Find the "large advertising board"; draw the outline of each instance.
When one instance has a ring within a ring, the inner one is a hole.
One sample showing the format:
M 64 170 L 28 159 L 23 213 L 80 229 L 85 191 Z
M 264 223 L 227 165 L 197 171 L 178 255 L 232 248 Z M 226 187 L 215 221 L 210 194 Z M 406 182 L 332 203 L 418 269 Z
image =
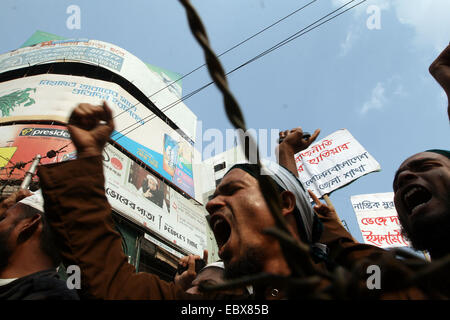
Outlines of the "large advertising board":
M 112 109 L 115 125 L 115 131 L 111 137 L 115 141 L 154 170 L 193 197 L 195 197 L 192 167 L 193 145 L 181 135 L 139 102 L 117 84 L 83 77 L 49 74 L 41 75 L 7 81 L 0 84 L 0 123 L 29 120 L 51 120 L 63 122 L 67 122 L 72 110 L 80 103 L 89 103 L 97 106 L 105 100 Z M 151 119 L 149 122 L 143 119 Z
M 39 154 L 42 158 L 40 164 L 48 164 L 73 159 L 77 156 L 74 146 L 71 142 L 69 134 L 66 127 L 53 125 L 44 125 L 28 124 L 22 125 L 0 126 L 0 179 L 5 180 L 11 179 L 14 180 L 19 180 L 23 179 L 25 174 L 31 166 L 31 161 Z M 53 157 L 47 157 L 48 151 L 57 151 Z M 26 164 L 23 168 L 15 166 L 21 162 Z
M 184 132 L 191 139 L 195 141 L 196 117 L 188 107 L 179 101 L 181 89 L 178 83 L 172 83 L 171 78 L 163 69 L 154 67 L 150 68 L 151 65 L 146 64 L 127 51 L 117 46 L 102 41 L 82 39 L 76 40 L 50 40 L 35 45 L 22 48 L 0 55 L 0 73 L 34 65 L 53 62 L 78 62 L 100 66 L 120 75 L 132 83 L 141 91 L 161 110 L 176 103 L 171 112 L 171 118 Z
M 204 207 L 182 196 L 158 177 L 140 166 L 114 147 L 108 144 L 103 153 L 104 160 L 105 186 L 107 198 L 114 210 L 150 231 L 155 233 L 186 252 L 202 256 L 203 250 L 207 248 L 207 228 Z

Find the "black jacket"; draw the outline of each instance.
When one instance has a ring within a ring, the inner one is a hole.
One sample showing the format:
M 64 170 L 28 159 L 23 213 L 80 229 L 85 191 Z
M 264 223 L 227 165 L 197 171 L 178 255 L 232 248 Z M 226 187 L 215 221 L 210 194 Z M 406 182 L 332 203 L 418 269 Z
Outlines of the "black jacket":
M 44 270 L 15 280 L 7 285 L 0 286 L 0 300 L 79 300 L 76 290 L 68 289 L 65 281 L 61 280 L 55 270 Z

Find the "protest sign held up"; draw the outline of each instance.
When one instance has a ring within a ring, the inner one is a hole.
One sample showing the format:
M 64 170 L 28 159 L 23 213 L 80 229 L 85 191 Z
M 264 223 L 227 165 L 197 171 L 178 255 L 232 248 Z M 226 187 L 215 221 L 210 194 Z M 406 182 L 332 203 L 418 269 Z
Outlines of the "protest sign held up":
M 317 196 L 322 197 L 337 189 L 346 185 L 362 176 L 375 171 L 379 171 L 381 167 L 379 164 L 346 129 L 340 129 L 304 150 L 295 155 L 295 158 L 300 180 L 306 188 L 312 190 Z
M 361 232 L 365 243 L 383 248 L 404 247 L 410 244 L 405 240 L 401 234 L 401 228 L 393 200 L 394 196 L 394 192 L 387 192 L 389 193 L 384 193 L 357 195 L 351 197 L 351 202 L 354 209 Z

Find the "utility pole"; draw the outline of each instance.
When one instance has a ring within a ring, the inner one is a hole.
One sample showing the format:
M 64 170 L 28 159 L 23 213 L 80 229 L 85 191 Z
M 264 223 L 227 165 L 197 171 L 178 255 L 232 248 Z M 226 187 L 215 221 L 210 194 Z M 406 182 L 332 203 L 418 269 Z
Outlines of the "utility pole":
M 41 159 L 41 155 L 37 154 L 32 163 L 29 169 L 26 173 L 23 181 L 20 187 L 20 189 L 29 189 L 29 186 L 32 180 L 32 178 L 35 174 L 36 169 L 39 164 Z

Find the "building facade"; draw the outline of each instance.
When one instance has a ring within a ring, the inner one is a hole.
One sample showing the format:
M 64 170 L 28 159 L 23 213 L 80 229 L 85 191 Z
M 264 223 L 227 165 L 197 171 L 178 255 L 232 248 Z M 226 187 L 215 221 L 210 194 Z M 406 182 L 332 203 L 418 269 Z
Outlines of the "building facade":
M 210 250 L 210 260 L 217 258 L 215 240 L 207 224 L 200 190 L 196 190 L 195 180 L 203 167 L 193 164 L 200 162 L 199 155 L 194 148 L 197 118 L 188 107 L 181 102 L 181 87 L 176 81 L 177 75 L 169 71 L 146 64 L 127 51 L 112 44 L 95 40 L 65 40 L 53 35 L 38 32 L 26 41 L 27 46 L 0 55 L 0 190 L 2 199 L 18 189 L 34 159 L 40 155 L 40 165 L 76 159 L 76 151 L 71 141 L 66 125 L 71 112 L 79 103 L 101 104 L 105 100 L 113 111 L 115 130 L 104 152 L 105 191 L 113 210 L 113 216 L 123 240 L 123 248 L 137 271 L 153 272 L 170 281 L 173 277 L 179 257 L 189 254 L 202 255 L 204 249 Z M 32 191 L 40 187 L 37 177 L 33 176 L 30 186 Z

